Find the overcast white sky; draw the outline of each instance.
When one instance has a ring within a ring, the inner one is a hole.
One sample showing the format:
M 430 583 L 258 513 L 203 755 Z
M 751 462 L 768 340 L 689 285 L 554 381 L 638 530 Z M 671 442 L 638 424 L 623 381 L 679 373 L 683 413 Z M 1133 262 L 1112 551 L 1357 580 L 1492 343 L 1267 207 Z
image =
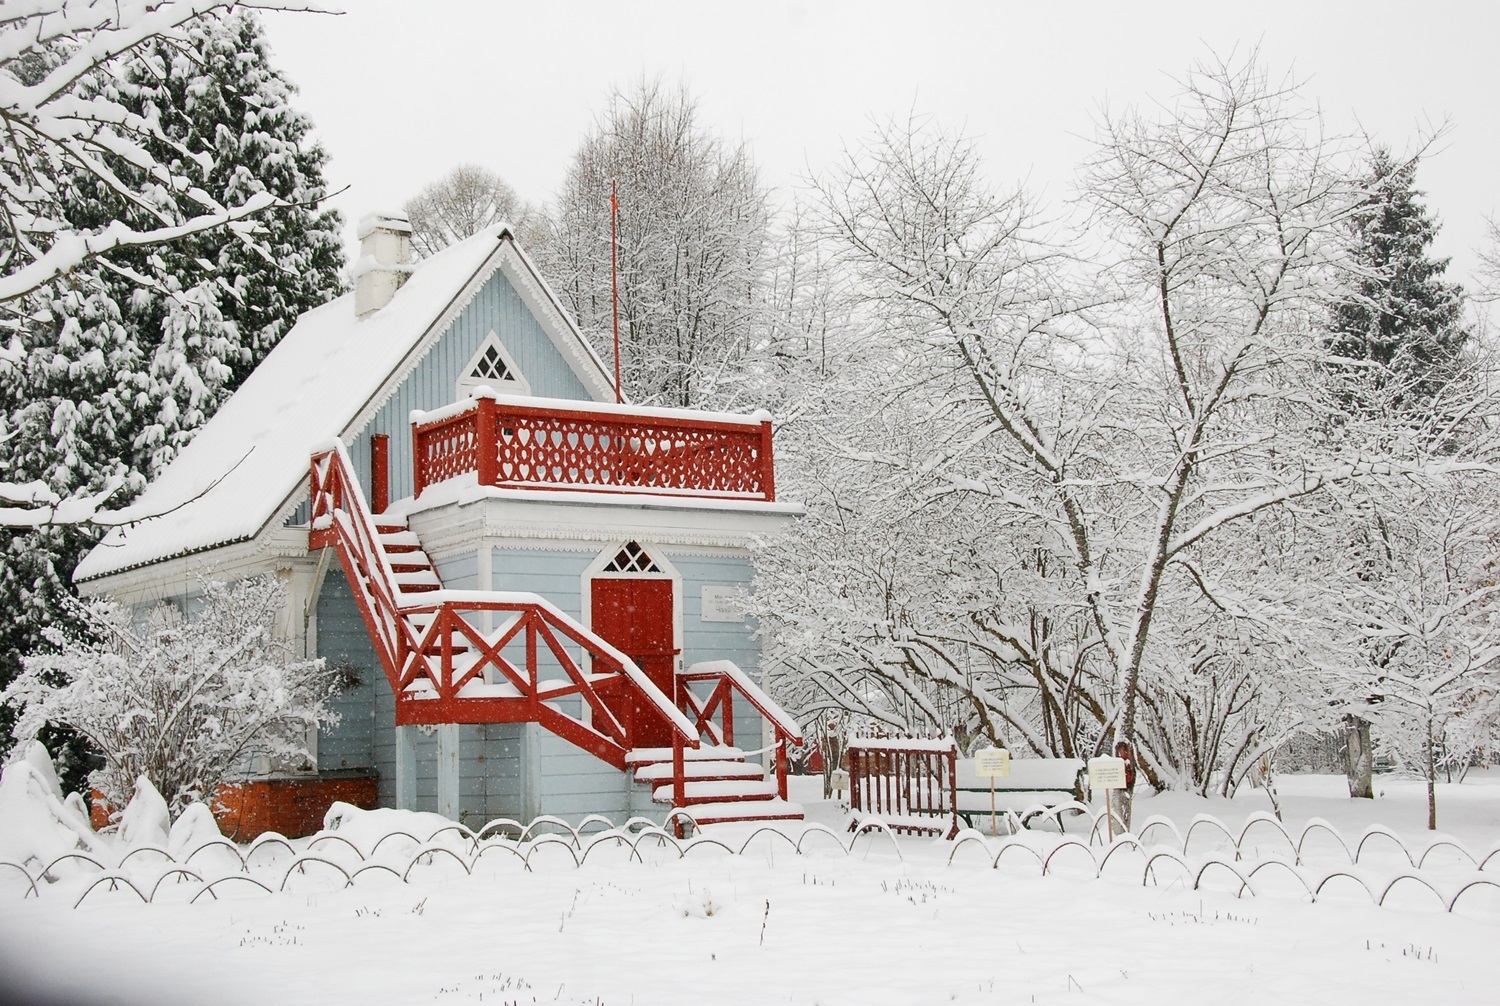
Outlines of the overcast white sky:
M 1450 277 L 1466 280 L 1484 236 L 1484 217 L 1500 210 L 1500 77 L 1493 60 L 1500 37 L 1500 3 L 1406 2 L 1082 3 L 848 3 L 765 0 L 756 3 L 486 2 L 479 0 L 344 0 L 344 15 L 275 14 L 266 16 L 277 65 L 301 88 L 299 107 L 312 116 L 331 156 L 330 181 L 350 189 L 337 203 L 351 221 L 369 210 L 395 207 L 460 161 L 476 162 L 497 171 L 530 201 L 549 200 L 611 87 L 649 74 L 688 83 L 709 129 L 750 144 L 768 185 L 785 188 L 867 133 L 871 117 L 923 112 L 978 139 L 997 183 L 1025 180 L 1051 200 L 1066 198 L 1096 111 L 1171 94 L 1172 80 L 1199 58 L 1258 45 L 1269 67 L 1300 76 L 1334 131 L 1365 129 L 1399 151 L 1447 119 L 1453 128 L 1421 167 L 1418 180 L 1444 224 L 1438 250 L 1455 258 Z

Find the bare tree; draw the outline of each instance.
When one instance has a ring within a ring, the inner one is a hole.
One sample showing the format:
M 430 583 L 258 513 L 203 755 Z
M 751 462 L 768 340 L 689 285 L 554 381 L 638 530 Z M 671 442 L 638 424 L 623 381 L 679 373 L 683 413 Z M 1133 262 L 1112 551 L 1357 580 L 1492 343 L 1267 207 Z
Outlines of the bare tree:
M 538 216 L 530 205 L 520 200 L 512 187 L 497 174 L 478 165 L 462 164 L 427 186 L 417 196 L 405 202 L 404 209 L 411 221 L 413 246 L 419 256 L 429 256 L 496 223 L 509 223 L 523 243 L 540 224 Z
M 611 354 L 611 190 L 618 186 L 618 252 L 619 310 L 625 389 L 634 400 L 675 406 L 728 405 L 741 393 L 739 364 L 751 350 L 762 319 L 765 275 L 769 264 L 766 252 L 767 204 L 755 165 L 744 145 L 729 145 L 701 129 L 693 101 L 683 88 L 667 88 L 658 81 L 643 81 L 628 91 L 614 91 L 605 112 L 576 154 L 551 218 L 543 259 L 548 276 L 586 334 L 607 357 Z
M 886 346 L 885 365 L 864 370 L 862 424 L 828 433 L 847 466 L 826 481 L 828 508 L 799 535 L 856 524 L 861 534 L 820 543 L 839 571 L 799 609 L 787 588 L 779 595 L 811 621 L 787 627 L 776 643 L 801 648 L 826 691 L 842 688 L 851 708 L 938 722 L 967 701 L 983 730 L 1001 731 L 1036 750 L 1088 754 L 1126 741 L 1152 781 L 1177 782 L 1248 771 L 1295 729 L 1326 726 L 1336 704 L 1323 588 L 1343 582 L 1349 563 L 1313 561 L 1327 553 L 1325 492 L 1336 485 L 1434 479 L 1448 472 L 1490 470 L 1485 450 L 1472 445 L 1435 457 L 1381 424 L 1349 421 L 1325 380 L 1330 353 L 1318 330 L 1348 265 L 1344 223 L 1363 198 L 1349 153 L 1319 135 L 1315 118 L 1292 84 L 1274 80 L 1254 61 L 1199 67 L 1158 113 L 1106 115 L 1084 176 L 1079 230 L 1065 255 L 1022 193 L 998 194 L 985 183 L 971 145 L 915 123 L 890 125 L 822 187 L 830 222 Z M 826 657 L 835 647 L 863 655 L 836 669 Z M 797 566 L 796 543 L 780 568 L 789 584 Z

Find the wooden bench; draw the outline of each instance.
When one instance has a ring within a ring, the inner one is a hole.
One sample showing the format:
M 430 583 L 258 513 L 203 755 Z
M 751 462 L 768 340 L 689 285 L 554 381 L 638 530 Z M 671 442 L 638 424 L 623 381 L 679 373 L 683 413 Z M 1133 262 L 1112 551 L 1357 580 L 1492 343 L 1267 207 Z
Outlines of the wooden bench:
M 1011 759 L 1009 776 L 993 778 L 996 812 L 1003 814 L 1007 809 L 1021 815 L 1023 824 L 1038 813 L 1025 814 L 1027 809 L 1039 805 L 1048 809 L 1073 801 L 1088 805 L 1090 798 L 1086 761 L 1079 759 L 1053 758 Z M 975 774 L 975 759 L 958 759 L 956 765 L 957 813 L 971 827 L 981 824 L 991 813 L 991 779 Z M 1064 827 L 1059 816 L 1059 828 Z

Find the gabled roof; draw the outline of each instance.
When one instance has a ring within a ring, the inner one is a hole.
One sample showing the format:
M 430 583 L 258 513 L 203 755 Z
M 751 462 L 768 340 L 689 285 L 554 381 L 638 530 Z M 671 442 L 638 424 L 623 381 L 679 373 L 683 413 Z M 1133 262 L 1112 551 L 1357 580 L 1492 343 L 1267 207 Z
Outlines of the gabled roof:
M 164 514 L 131 527 L 112 529 L 75 569 L 74 580 L 81 582 L 174 557 L 257 537 L 303 488 L 313 448 L 336 437 L 354 434 L 411 370 L 493 272 L 504 271 L 588 390 L 601 400 L 614 398 L 607 371 L 504 225 L 497 225 L 418 263 L 388 305 L 362 320 L 355 317 L 352 293 L 303 314 L 275 348 L 135 503 L 142 510 Z

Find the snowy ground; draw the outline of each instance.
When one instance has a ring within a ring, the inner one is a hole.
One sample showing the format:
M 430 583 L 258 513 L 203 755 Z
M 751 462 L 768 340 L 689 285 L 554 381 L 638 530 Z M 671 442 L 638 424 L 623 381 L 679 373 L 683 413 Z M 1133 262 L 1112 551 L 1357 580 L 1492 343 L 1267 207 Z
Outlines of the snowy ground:
M 1314 905 L 1287 867 L 1258 873 L 1254 893 L 1235 898 L 1240 882 L 1227 870 L 1206 873 L 1201 891 L 1173 860 L 1158 860 L 1157 886 L 1141 886 L 1143 855 L 1125 847 L 1095 879 L 1101 848 L 1060 847 L 1058 834 L 1023 835 L 1022 845 L 1055 855 L 1044 877 L 1037 857 L 1014 848 L 992 866 L 998 839 L 954 845 L 920 838 L 861 837 L 848 855 L 827 835 L 813 833 L 799 854 L 786 841 L 762 833 L 739 855 L 702 843 L 685 856 L 645 841 L 636 863 L 625 845 L 600 844 L 578 868 L 563 841 L 534 846 L 528 871 L 516 855 L 486 854 L 469 877 L 453 857 L 420 858 L 407 883 L 373 869 L 347 889 L 334 869 L 314 864 L 287 877 L 287 892 L 267 895 L 245 883 L 218 887 L 219 899 L 182 903 L 196 885 L 167 882 L 154 904 L 100 886 L 75 910 L 85 873 L 24 901 L 0 889 L 0 931 L 9 975 L 26 972 L 63 1001 L 221 1003 L 681 1003 L 920 1004 L 931 1003 L 1494 1003 L 1500 983 L 1500 894 L 1485 886 L 1464 895 L 1451 915 L 1415 880 L 1399 881 L 1382 908 L 1350 878 L 1335 876 Z M 1382 778 L 1380 800 L 1350 802 L 1336 777 L 1284 777 L 1281 784 L 1288 829 L 1296 840 L 1308 819 L 1323 818 L 1351 845 L 1373 824 L 1391 828 L 1418 859 L 1431 842 L 1420 784 Z M 1396 842 L 1377 833 L 1351 870 L 1331 833 L 1315 828 L 1303 846 L 1303 878 L 1346 868 L 1378 889 L 1405 872 L 1428 878 L 1445 898 L 1472 877 L 1500 878 L 1500 855 L 1481 873 L 1455 849 L 1438 845 L 1416 872 Z M 1439 792 L 1441 830 L 1479 859 L 1500 841 L 1499 772 Z M 1236 835 L 1268 803 L 1251 791 L 1231 802 L 1170 795 L 1138 800 L 1137 823 L 1165 814 L 1185 833 L 1197 814 L 1214 814 Z M 1271 859 L 1293 862 L 1293 851 L 1273 826 L 1253 823 L 1241 844 L 1241 871 Z M 1233 843 L 1214 827 L 1200 826 L 1183 858 L 1194 868 L 1215 854 L 1233 862 Z M 399 836 L 362 861 L 333 841 L 316 849 L 348 867 L 383 857 L 400 867 L 417 846 Z M 813 820 L 839 825 L 839 809 L 802 790 Z M 344 832 L 367 852 L 393 818 Z M 293 853 L 269 847 L 256 855 L 266 876 Z M 738 850 L 751 829 L 728 828 L 709 832 Z M 1181 853 L 1181 842 L 1158 826 L 1146 841 Z M 209 850 L 195 865 L 206 872 L 221 850 Z

